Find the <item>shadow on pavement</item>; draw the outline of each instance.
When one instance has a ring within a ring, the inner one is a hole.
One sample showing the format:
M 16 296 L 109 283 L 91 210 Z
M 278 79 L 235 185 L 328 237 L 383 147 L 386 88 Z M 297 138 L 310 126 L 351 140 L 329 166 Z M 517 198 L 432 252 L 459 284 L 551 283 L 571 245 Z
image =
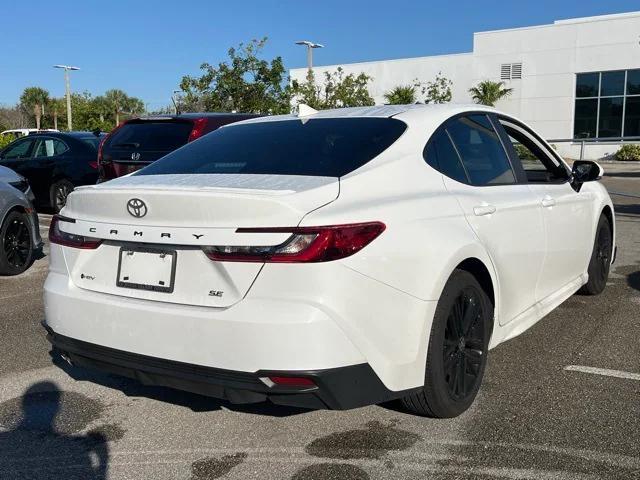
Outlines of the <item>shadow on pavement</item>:
M 7 431 L 0 431 L 0 470 L 3 478 L 24 478 L 32 480 L 57 478 L 74 479 L 106 479 L 109 457 L 107 438 L 98 430 L 83 434 L 77 433 L 98 417 L 102 411 L 102 406 L 95 401 L 74 392 L 63 392 L 53 382 L 40 382 L 34 384 L 20 397 L 0 403 L 0 426 Z M 80 415 L 75 416 L 75 408 L 83 408 L 84 412 Z
M 607 177 L 614 177 L 635 178 L 640 178 L 640 172 L 634 172 L 630 171 L 622 172 L 607 172 L 606 169 L 606 165 L 605 167 L 605 174 L 603 174 Z
M 640 291 L 640 270 L 630 274 L 627 276 L 627 280 L 628 286 L 636 290 Z
M 614 210 L 616 214 L 627 215 L 640 215 L 640 204 L 614 204 Z
M 69 365 L 56 354 L 52 354 L 53 363 L 75 380 L 80 381 L 87 381 L 120 391 L 129 397 L 144 397 L 188 408 L 194 412 L 206 412 L 220 410 L 224 408 L 232 411 L 244 413 L 277 417 L 286 417 L 310 412 L 305 409 L 277 405 L 267 402 L 252 404 L 234 404 L 221 400 L 171 388 L 145 385 L 129 378 L 90 370 L 81 367 Z

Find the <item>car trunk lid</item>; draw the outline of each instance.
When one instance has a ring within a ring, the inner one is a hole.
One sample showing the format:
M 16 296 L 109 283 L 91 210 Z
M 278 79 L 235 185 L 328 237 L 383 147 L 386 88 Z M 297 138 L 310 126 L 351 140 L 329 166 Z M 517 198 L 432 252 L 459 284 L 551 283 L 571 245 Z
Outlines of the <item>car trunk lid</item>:
M 288 238 L 288 233 L 238 233 L 237 228 L 297 226 L 307 213 L 333 201 L 339 195 L 339 179 L 329 177 L 225 174 L 201 175 L 180 175 L 129 176 L 94 186 L 79 188 L 70 195 L 62 215 L 71 218 L 72 222 L 60 222 L 60 228 L 68 233 L 103 239 L 103 243 L 96 250 L 65 249 L 65 257 L 72 281 L 79 287 L 90 290 L 135 298 L 203 306 L 229 307 L 242 299 L 259 273 L 263 263 L 214 262 L 202 252 L 202 246 L 221 245 L 278 245 Z M 131 208 L 130 201 L 134 199 L 142 203 L 139 210 Z M 146 288 L 153 284 L 159 288 Z M 139 288 L 130 284 L 142 284 Z

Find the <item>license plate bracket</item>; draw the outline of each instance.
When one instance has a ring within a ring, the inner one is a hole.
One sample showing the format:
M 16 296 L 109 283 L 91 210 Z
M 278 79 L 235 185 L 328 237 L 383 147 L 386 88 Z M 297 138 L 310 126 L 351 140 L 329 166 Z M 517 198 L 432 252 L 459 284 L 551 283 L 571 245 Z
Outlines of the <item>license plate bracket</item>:
M 166 293 L 173 293 L 174 288 L 177 256 L 177 252 L 173 250 L 139 246 L 129 247 L 124 246 L 120 248 L 116 282 L 117 287 Z

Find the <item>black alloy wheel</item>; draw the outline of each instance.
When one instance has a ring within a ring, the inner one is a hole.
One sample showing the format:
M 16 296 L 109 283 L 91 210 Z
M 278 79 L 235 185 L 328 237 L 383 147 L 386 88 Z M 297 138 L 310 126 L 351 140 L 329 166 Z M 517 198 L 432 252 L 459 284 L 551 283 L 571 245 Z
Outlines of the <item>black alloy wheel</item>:
M 31 265 L 34 255 L 34 249 L 32 239 L 31 225 L 26 214 L 15 211 L 8 215 L 0 230 L 0 274 L 5 275 L 16 275 L 22 273 Z
M 445 378 L 451 397 L 457 401 L 465 399 L 475 389 L 480 378 L 479 376 L 484 355 L 486 355 L 485 346 L 485 335 L 482 323 L 483 319 L 482 302 L 478 291 L 472 287 L 467 287 L 458 295 L 453 304 L 447 322 L 445 333 L 443 355 L 443 365 Z
M 427 353 L 424 387 L 402 398 L 403 406 L 413 413 L 436 418 L 450 418 L 460 415 L 471 406 L 480 388 L 486 365 L 489 340 L 493 329 L 493 304 L 485 291 L 471 272 L 456 269 L 451 275 L 444 288 L 436 307 L 430 334 Z
M 588 295 L 596 295 L 600 293 L 605 289 L 609 274 L 611 264 L 613 249 L 613 239 L 609 219 L 603 214 L 599 220 L 595 235 L 594 246 L 588 268 L 588 282 L 581 288 L 580 293 Z
M 60 180 L 52 185 L 51 200 L 51 205 L 54 209 L 56 213 L 59 213 L 62 208 L 66 205 L 67 198 L 70 193 L 74 190 L 74 185 L 67 180 Z

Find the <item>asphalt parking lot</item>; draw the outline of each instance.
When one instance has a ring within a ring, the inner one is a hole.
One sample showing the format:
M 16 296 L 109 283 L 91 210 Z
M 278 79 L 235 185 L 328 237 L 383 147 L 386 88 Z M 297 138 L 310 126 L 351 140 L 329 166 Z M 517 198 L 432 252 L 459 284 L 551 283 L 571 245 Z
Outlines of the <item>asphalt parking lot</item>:
M 20 277 L 0 279 L 0 478 L 218 479 L 441 479 L 466 478 L 535 479 L 640 478 L 640 197 L 615 195 L 619 254 L 606 291 L 599 297 L 574 296 L 523 335 L 492 350 L 482 391 L 472 409 L 455 420 L 435 420 L 406 415 L 393 404 L 368 407 L 344 412 L 298 410 L 266 404 L 240 407 L 169 389 L 144 387 L 125 379 L 52 364 L 43 329 L 42 287 L 47 270 L 47 255 Z M 640 195 L 640 169 L 609 168 L 613 175 L 602 180 L 611 192 Z M 41 216 L 43 237 L 50 217 Z

